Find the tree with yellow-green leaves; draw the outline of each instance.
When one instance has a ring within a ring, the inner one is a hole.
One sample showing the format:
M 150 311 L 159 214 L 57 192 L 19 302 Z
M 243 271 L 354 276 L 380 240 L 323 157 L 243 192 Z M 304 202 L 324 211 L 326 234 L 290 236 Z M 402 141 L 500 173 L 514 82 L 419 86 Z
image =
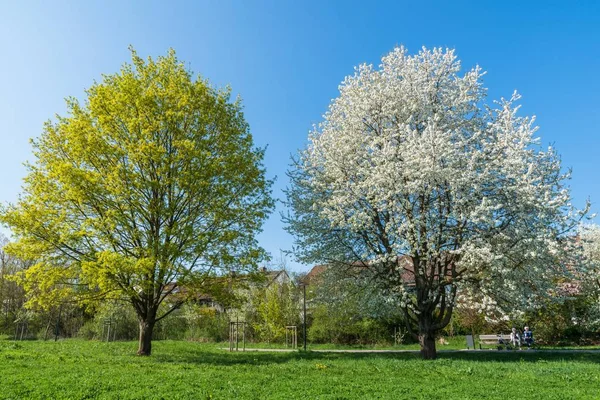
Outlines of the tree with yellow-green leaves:
M 139 321 L 139 355 L 150 355 L 154 325 L 200 290 L 203 282 L 212 277 L 241 269 L 252 270 L 267 255 L 254 239 L 274 204 L 270 194 L 271 181 L 266 178 L 263 163 L 264 150 L 255 148 L 239 99 L 231 102 L 229 89 L 215 89 L 202 79 L 193 77 L 171 50 L 167 56 L 143 60 L 132 49 L 132 64 L 125 64 L 119 73 L 105 76 L 87 90 L 87 100 L 82 103 L 73 98 L 67 99 L 68 115 L 46 123 L 42 135 L 33 142 L 35 160 L 31 163 L 18 202 L 0 208 L 0 221 L 10 227 L 16 239 L 7 249 L 16 256 L 36 262 L 20 277 L 29 297 L 29 305 L 45 307 L 67 298 L 81 300 L 110 297 L 126 298 L 136 311 Z

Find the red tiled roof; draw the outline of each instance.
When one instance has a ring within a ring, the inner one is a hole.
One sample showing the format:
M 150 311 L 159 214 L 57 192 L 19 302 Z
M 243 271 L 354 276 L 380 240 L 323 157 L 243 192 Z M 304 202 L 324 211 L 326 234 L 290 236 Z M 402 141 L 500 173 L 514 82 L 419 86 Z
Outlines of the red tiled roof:
M 323 273 L 328 269 L 328 265 L 316 265 L 309 271 L 303 279 L 303 283 L 307 284 L 311 284 L 316 279 Z
M 398 256 L 398 266 L 402 269 L 401 273 L 402 281 L 408 284 L 414 284 L 415 280 L 414 268 L 412 259 L 409 255 Z M 303 280 L 304 283 L 308 285 L 315 282 L 331 265 L 323 264 L 314 266 L 306 275 Z M 349 270 L 355 269 L 368 266 L 362 262 L 355 262 L 348 266 Z

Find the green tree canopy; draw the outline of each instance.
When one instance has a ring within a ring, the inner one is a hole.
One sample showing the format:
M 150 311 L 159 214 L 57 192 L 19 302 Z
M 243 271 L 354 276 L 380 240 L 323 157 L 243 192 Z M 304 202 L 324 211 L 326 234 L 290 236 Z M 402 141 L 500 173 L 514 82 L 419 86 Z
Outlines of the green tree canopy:
M 44 305 L 74 294 L 81 299 L 92 292 L 97 296 L 125 296 L 134 307 L 140 322 L 140 354 L 150 355 L 152 330 L 155 323 L 180 305 L 207 276 L 234 270 L 254 268 L 266 255 L 254 239 L 274 204 L 270 194 L 271 181 L 266 179 L 263 161 L 264 150 L 255 148 L 239 99 L 231 102 L 229 89 L 215 89 L 205 80 L 193 77 L 171 50 L 166 57 L 142 59 L 132 49 L 132 64 L 125 64 L 119 73 L 105 76 L 86 91 L 87 99 L 82 103 L 73 98 L 67 98 L 68 115 L 45 124 L 43 134 L 33 142 L 35 161 L 31 164 L 18 202 L 0 209 L 0 221 L 10 226 L 17 239 L 8 249 L 23 259 L 33 259 L 37 262 L 22 277 L 30 296 L 30 304 Z M 158 315 L 159 307 L 168 297 L 173 300 L 165 313 Z

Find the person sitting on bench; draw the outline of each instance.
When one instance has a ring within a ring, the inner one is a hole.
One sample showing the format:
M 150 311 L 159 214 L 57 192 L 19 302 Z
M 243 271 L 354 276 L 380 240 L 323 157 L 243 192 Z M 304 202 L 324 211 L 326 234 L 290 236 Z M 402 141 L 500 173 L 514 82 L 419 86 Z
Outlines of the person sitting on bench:
M 533 344 L 533 338 L 532 331 L 530 331 L 528 326 L 526 326 L 524 327 L 523 338 L 524 342 L 527 346 L 529 349 Z
M 499 334 L 497 337 L 498 343 L 498 347 L 497 345 L 498 350 L 501 350 L 505 348 L 508 348 L 508 343 L 503 336 L 504 335 Z
M 510 341 L 513 347 L 521 347 L 521 338 L 519 332 L 513 326 L 510 336 Z

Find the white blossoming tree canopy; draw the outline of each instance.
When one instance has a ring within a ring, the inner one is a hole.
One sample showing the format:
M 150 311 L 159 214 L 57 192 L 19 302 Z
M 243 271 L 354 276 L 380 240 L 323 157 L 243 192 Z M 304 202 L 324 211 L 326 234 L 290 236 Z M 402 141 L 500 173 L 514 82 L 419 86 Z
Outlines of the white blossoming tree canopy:
M 588 210 L 578 211 L 571 204 L 568 186 L 569 172 L 562 172 L 560 160 L 553 148 L 542 149 L 533 118 L 518 116 L 518 93 L 487 106 L 482 69 L 476 67 L 464 73 L 453 50 L 424 49 L 411 56 L 403 46 L 384 56 L 379 68 L 362 64 L 340 84 L 340 96 L 332 101 L 321 123 L 310 133 L 308 146 L 295 161 L 290 173 L 291 185 L 287 192 L 291 212 L 286 218 L 288 228 L 295 236 L 299 261 L 320 262 L 369 270 L 376 283 L 397 300 L 415 336 L 420 339 L 423 358 L 435 358 L 435 333 L 447 326 L 458 298 L 473 299 L 482 307 L 521 309 L 534 306 L 536 297 L 546 294 L 556 278 L 566 272 L 559 259 L 564 249 L 564 238 Z
M 592 289 L 600 292 L 600 226 L 596 225 L 585 225 L 580 228 L 580 235 L 583 253 L 584 266 L 584 270 L 582 274 L 585 278 L 583 283 L 590 285 Z

